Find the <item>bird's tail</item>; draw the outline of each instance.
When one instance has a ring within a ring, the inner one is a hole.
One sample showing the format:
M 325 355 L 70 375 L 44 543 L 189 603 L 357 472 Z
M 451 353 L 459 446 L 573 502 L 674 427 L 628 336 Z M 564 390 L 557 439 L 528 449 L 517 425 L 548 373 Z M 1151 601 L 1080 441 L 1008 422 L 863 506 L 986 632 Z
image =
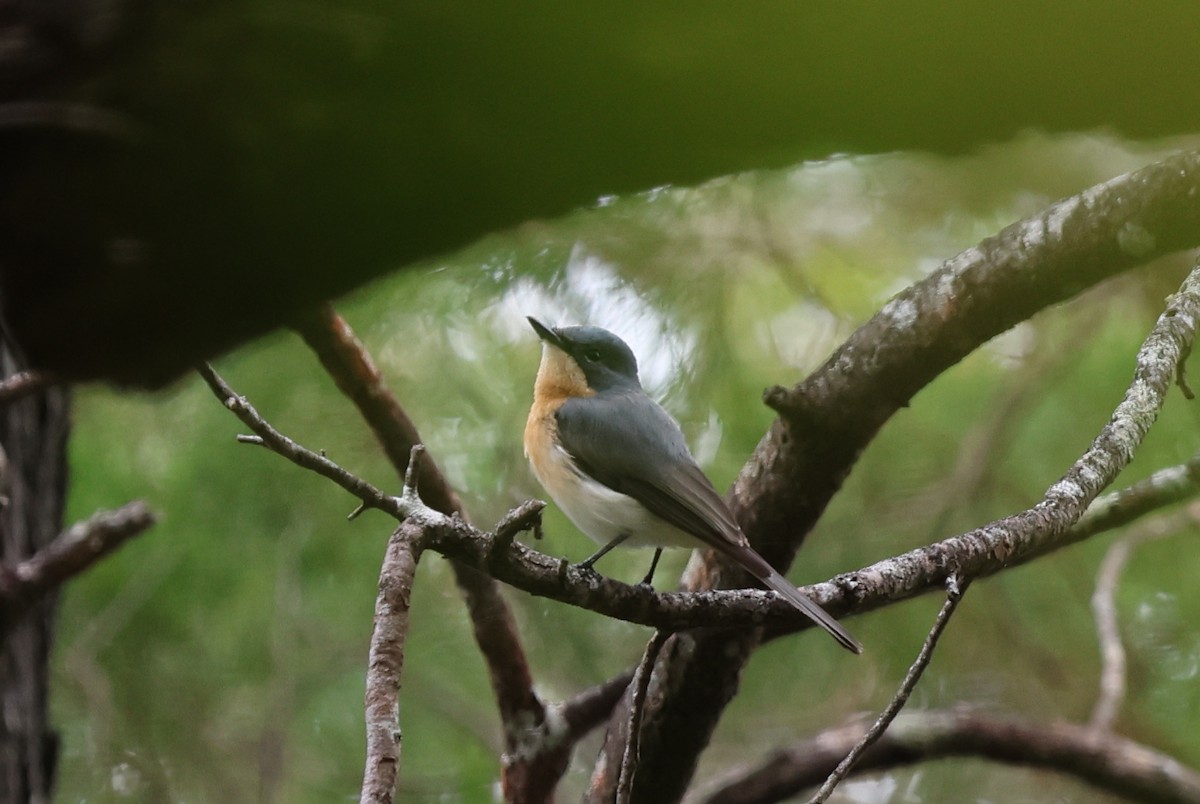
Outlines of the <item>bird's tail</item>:
M 826 631 L 840 644 L 847 649 L 857 654 L 862 653 L 863 646 L 841 626 L 836 620 L 774 569 L 769 569 L 769 575 L 760 579 L 764 584 L 785 598 L 794 606 Z

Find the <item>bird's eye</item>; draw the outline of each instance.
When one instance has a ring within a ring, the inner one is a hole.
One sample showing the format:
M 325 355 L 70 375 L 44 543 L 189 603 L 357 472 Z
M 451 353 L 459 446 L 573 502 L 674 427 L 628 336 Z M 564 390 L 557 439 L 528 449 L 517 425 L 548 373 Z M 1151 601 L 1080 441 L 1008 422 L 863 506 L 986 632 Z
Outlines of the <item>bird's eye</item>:
M 594 348 L 590 348 L 584 351 L 584 356 L 587 361 L 592 362 L 599 362 L 601 355 L 599 350 Z

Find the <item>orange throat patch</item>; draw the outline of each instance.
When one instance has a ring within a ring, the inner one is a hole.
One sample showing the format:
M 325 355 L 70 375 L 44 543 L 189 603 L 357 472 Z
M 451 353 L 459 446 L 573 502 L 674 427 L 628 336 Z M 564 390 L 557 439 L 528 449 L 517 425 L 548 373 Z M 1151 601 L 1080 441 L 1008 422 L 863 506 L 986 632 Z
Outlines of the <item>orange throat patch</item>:
M 529 413 L 524 434 L 525 454 L 533 465 L 535 473 L 542 480 L 546 462 L 556 440 L 557 423 L 555 417 L 557 410 L 566 400 L 575 397 L 590 396 L 596 393 L 588 387 L 585 376 L 575 360 L 558 348 L 547 344 L 543 344 L 543 354 L 535 382 L 533 403 Z

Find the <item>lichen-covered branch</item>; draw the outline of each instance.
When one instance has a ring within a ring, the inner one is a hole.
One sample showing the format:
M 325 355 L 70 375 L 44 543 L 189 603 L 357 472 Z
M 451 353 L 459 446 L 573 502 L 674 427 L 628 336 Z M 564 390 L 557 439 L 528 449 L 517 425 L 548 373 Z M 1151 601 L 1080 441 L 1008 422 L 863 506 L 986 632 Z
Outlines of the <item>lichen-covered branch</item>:
M 765 399 L 780 415 L 760 442 L 731 491 L 730 502 L 744 531 L 768 561 L 785 568 L 877 431 L 923 387 L 982 344 L 1035 313 L 1165 251 L 1195 246 L 1200 228 L 1200 210 L 1194 202 L 1200 182 L 1200 154 L 1193 151 L 1111 180 L 1061 201 L 946 261 L 938 270 L 895 297 L 803 382 L 791 389 L 774 388 Z M 744 635 L 735 646 L 726 635 L 697 636 L 690 649 L 664 654 L 660 675 L 671 692 L 647 713 L 648 730 L 642 736 L 643 767 L 656 782 L 654 794 L 660 802 L 681 798 L 723 709 L 736 693 L 743 665 L 759 643 L 753 635 Z M 716 555 L 692 566 L 684 582 L 693 590 L 746 583 L 741 574 Z M 1054 493 L 1054 505 L 1069 503 L 1073 512 L 1052 527 L 1059 534 L 1082 512 L 1090 493 L 1074 494 L 1093 485 L 1083 476 L 1067 478 Z M 938 587 L 951 567 L 916 581 L 930 588 Z M 614 730 L 628 713 L 615 711 L 609 727 Z M 890 581 L 902 595 L 907 584 L 894 576 Z M 634 800 L 647 800 L 648 794 L 634 790 Z M 610 760 L 619 755 L 622 747 L 612 745 Z M 1083 471 L 1095 471 L 1091 460 Z
M 1139 350 L 1134 379 L 1110 419 L 1090 447 L 1032 508 L 938 543 L 885 560 L 836 580 L 841 592 L 862 605 L 850 604 L 855 609 L 877 605 L 889 596 L 907 596 L 916 588 L 932 588 L 954 572 L 972 578 L 993 573 L 1004 567 L 1020 564 L 1088 534 L 1088 529 L 1072 530 L 1092 501 L 1110 484 L 1127 464 L 1149 430 L 1173 385 L 1179 363 L 1189 353 L 1200 318 L 1200 267 L 1191 272 Z M 1153 479 L 1142 488 L 1155 489 L 1159 498 L 1184 484 L 1177 474 Z M 1125 493 L 1125 510 L 1132 508 L 1135 497 Z M 1095 514 L 1095 519 L 1116 517 L 1112 510 Z

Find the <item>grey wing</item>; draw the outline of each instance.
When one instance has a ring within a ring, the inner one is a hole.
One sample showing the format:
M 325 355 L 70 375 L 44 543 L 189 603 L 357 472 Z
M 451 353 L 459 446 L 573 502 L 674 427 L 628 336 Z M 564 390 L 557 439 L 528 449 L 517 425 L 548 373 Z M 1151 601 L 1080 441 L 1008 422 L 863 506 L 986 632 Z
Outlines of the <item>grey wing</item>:
M 609 488 L 632 497 L 664 521 L 749 564 L 746 568 L 763 578 L 770 569 L 748 546 L 728 507 L 692 457 L 677 423 L 658 405 L 643 394 L 623 393 L 570 399 L 560 407 L 556 415 L 560 442 L 582 471 Z
M 678 425 L 662 408 L 642 394 L 625 393 L 570 399 L 556 412 L 559 440 L 581 471 L 609 488 L 632 497 L 657 516 L 729 556 L 833 635 L 841 645 L 858 654 L 863 647 L 835 620 L 791 584 L 750 547 L 726 504 L 692 458 Z

